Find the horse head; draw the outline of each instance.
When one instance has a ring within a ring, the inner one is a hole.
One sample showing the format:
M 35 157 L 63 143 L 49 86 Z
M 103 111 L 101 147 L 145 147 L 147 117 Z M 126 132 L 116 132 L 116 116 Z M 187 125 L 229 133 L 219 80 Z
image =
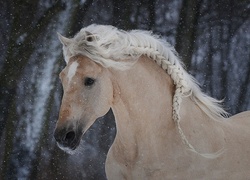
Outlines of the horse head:
M 90 59 L 82 55 L 77 55 L 70 58 L 66 61 L 67 64 L 60 74 L 60 78 L 62 83 L 64 92 L 58 120 L 57 123 L 54 134 L 54 136 L 60 148 L 70 153 L 77 148 L 80 142 L 81 138 L 84 133 L 94 122 L 98 118 L 105 115 L 109 111 L 113 99 L 113 95 L 112 82 L 110 78 L 109 71 L 101 66 Z M 68 46 L 71 42 L 70 39 L 59 37 L 64 47 Z

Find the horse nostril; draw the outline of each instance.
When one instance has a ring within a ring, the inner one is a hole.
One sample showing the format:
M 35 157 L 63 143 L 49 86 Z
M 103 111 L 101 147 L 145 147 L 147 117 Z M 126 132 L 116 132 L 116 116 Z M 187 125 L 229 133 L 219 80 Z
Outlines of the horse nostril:
M 63 140 L 65 143 L 69 143 L 69 144 L 75 139 L 76 135 L 74 131 L 71 131 L 67 133 L 66 134 Z
M 54 133 L 54 137 L 57 142 L 57 144 L 59 147 L 60 148 L 67 151 L 70 150 L 74 150 L 79 146 L 81 139 L 82 134 L 80 129 L 74 128 L 57 128 Z
M 71 129 L 72 130 L 64 128 L 62 129 L 56 129 L 54 133 L 55 140 L 56 140 L 60 148 L 61 147 L 67 147 L 73 149 L 74 149 L 78 146 L 76 145 L 79 144 L 80 140 L 80 136 L 77 136 L 77 134 L 75 130 Z

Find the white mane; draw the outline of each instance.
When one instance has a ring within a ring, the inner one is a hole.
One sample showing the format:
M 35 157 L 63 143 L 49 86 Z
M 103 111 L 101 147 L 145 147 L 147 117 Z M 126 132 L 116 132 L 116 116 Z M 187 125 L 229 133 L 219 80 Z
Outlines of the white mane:
M 199 107 L 210 117 L 214 119 L 219 119 L 228 114 L 220 107 L 220 101 L 214 99 L 202 93 L 196 82 L 184 69 L 173 47 L 172 47 L 166 42 L 151 34 L 150 32 L 138 30 L 133 30 L 128 32 L 120 30 L 112 26 L 96 25 L 91 25 L 82 29 L 74 38 L 70 39 L 67 45 L 64 44 L 63 50 L 66 63 L 70 57 L 80 54 L 84 55 L 96 62 L 101 64 L 105 67 L 110 67 L 123 70 L 128 68 L 136 62 L 141 55 L 145 55 L 156 62 L 156 63 L 170 75 L 176 87 L 175 94 L 173 98 L 173 119 L 175 122 L 183 141 L 192 151 L 197 152 L 187 140 L 180 127 L 180 118 L 179 111 L 182 97 L 190 96 Z

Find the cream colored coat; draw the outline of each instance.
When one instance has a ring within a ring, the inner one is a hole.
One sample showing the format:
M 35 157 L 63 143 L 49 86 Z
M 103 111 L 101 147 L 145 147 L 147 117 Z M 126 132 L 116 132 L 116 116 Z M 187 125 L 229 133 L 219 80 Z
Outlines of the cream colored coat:
M 117 127 L 117 134 L 114 142 L 108 154 L 106 165 L 106 170 L 108 179 L 153 179 L 157 180 L 164 179 L 246 179 L 250 177 L 250 110 L 227 119 L 219 119 L 216 121 L 210 118 L 188 97 L 183 99 L 180 112 L 181 120 L 181 126 L 188 140 L 199 153 L 214 153 L 222 149 L 222 154 L 216 158 L 209 159 L 188 150 L 182 142 L 172 118 L 172 100 L 174 87 L 170 78 L 153 62 L 144 58 L 138 61 L 137 65 L 129 70 L 121 73 L 116 71 L 112 72 L 113 76 L 119 92 L 116 103 L 113 104 L 112 108 L 115 116 Z
M 218 106 L 219 102 L 203 94 L 192 79 L 182 67 L 172 48 L 158 39 L 145 32 L 137 31 L 125 32 L 109 26 L 92 25 L 82 29 L 74 38 L 69 39 L 59 35 L 63 48 L 64 55 L 67 65 L 60 75 L 63 85 L 64 93 L 58 121 L 54 136 L 61 148 L 69 152 L 74 151 L 78 146 L 82 136 L 98 117 L 103 116 L 111 107 L 115 117 L 117 128 L 117 133 L 113 144 L 108 152 L 106 164 L 106 173 L 109 180 L 135 180 L 188 179 L 248 179 L 250 175 L 250 110 L 229 118 L 222 118 L 224 110 Z

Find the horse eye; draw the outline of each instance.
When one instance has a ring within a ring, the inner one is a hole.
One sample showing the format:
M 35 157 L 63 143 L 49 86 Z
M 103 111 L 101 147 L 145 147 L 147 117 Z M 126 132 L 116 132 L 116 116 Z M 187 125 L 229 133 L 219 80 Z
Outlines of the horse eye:
M 93 37 L 89 36 L 89 38 L 88 36 L 86 40 L 89 42 L 92 42 L 93 41 Z
M 86 79 L 85 77 L 84 84 L 86 86 L 90 86 L 94 84 L 95 80 L 95 79 L 87 77 Z

